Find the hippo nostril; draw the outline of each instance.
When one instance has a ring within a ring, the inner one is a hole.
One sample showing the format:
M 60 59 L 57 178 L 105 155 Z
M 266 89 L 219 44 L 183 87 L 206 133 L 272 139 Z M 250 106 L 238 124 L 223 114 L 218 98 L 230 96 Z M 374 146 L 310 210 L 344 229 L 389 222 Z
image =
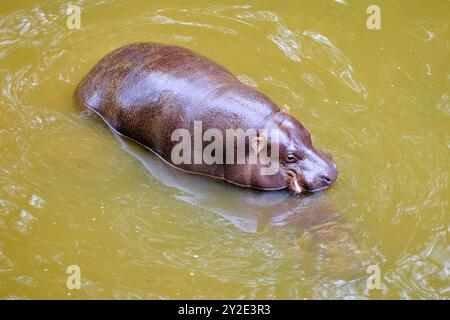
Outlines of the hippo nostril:
M 321 178 L 328 184 L 329 184 L 333 181 L 332 180 L 329 176 L 325 175 L 324 174 Z

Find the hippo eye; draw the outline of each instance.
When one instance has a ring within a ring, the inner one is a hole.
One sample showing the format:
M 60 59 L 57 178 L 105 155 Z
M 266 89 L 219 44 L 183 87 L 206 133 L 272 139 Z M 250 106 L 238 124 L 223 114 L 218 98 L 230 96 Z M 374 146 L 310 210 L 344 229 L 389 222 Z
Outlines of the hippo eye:
M 297 161 L 297 159 L 294 155 L 290 154 L 288 156 L 287 154 L 286 160 L 288 163 L 292 163 Z

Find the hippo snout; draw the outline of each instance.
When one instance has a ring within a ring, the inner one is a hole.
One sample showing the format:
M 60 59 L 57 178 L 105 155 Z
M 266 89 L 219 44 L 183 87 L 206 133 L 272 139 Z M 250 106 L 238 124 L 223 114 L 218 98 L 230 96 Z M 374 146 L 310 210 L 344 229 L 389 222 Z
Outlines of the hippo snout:
M 338 170 L 336 165 L 330 153 L 318 149 L 316 153 L 317 157 L 316 161 L 313 161 L 311 170 L 312 174 L 305 180 L 306 190 L 310 192 L 314 192 L 322 190 L 329 187 L 337 180 L 338 174 Z

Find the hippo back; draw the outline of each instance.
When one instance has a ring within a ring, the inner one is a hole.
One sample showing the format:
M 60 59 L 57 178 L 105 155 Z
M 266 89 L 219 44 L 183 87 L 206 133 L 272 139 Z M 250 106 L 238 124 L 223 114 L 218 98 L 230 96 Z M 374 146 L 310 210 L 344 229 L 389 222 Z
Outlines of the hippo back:
M 184 48 L 153 43 L 136 43 L 117 49 L 100 60 L 78 86 L 75 95 L 79 103 L 97 112 L 106 122 L 123 135 L 153 150 L 165 160 L 171 163 L 171 152 L 176 142 L 171 141 L 171 135 L 177 129 L 183 128 L 192 133 L 194 128 L 194 121 L 202 121 L 202 131 L 212 128 L 220 130 L 225 137 L 225 129 L 261 129 L 269 117 L 278 112 L 279 108 L 265 95 L 242 83 L 227 70 L 205 57 Z M 227 166 L 219 165 L 180 164 L 179 168 L 194 172 L 201 173 L 233 181 L 233 177 L 227 177 Z M 231 171 L 239 172 L 241 181 L 237 184 L 251 185 L 251 172 L 240 167 L 232 167 Z M 203 142 L 204 148 L 209 142 Z

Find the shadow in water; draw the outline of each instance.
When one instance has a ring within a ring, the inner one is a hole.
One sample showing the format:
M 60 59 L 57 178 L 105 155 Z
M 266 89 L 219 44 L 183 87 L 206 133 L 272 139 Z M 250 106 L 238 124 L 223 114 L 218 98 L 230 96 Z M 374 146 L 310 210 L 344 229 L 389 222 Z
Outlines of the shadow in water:
M 295 256 L 295 250 L 301 250 L 317 262 L 314 268 L 322 275 L 344 275 L 353 277 L 365 273 L 366 267 L 371 259 L 366 251 L 360 250 L 352 234 L 352 229 L 324 193 L 305 195 L 294 195 L 284 190 L 270 192 L 237 187 L 218 180 L 182 171 L 173 167 L 160 159 L 156 154 L 117 133 L 114 129 L 110 128 L 125 151 L 140 161 L 152 177 L 158 180 L 165 185 L 183 192 L 175 197 L 190 204 L 213 212 L 224 218 L 241 231 L 249 233 L 260 233 L 269 231 L 275 234 L 292 235 L 295 239 L 292 252 Z

